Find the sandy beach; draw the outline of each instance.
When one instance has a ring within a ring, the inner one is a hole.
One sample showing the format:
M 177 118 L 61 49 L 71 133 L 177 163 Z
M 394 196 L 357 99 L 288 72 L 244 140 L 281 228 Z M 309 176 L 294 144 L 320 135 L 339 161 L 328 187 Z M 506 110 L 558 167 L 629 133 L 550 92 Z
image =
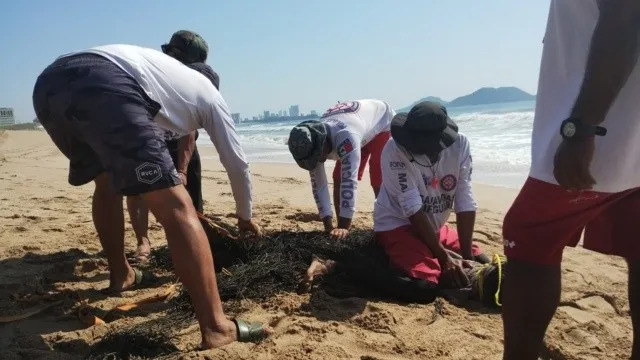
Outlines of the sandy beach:
M 154 294 L 172 284 L 170 277 L 156 288 L 125 292 L 122 297 L 107 297 L 98 291 L 108 286 L 106 262 L 99 254 L 101 249 L 91 219 L 91 198 L 93 184 L 74 188 L 67 183 L 68 162 L 43 131 L 0 131 L 0 316 L 20 314 L 47 305 L 48 309 L 26 319 L 0 324 L 0 359 L 77 359 L 85 357 L 91 347 L 110 331 L 166 316 L 166 308 L 123 317 L 105 324 L 88 327 L 77 318 L 77 306 L 82 302 L 96 308 L 107 309 L 124 302 Z M 336 299 L 325 293 L 305 294 L 285 293 L 259 303 L 247 301 L 242 317 L 271 324 L 275 334 L 260 344 L 232 344 L 220 349 L 198 352 L 199 333 L 195 321 L 188 327 L 171 330 L 178 353 L 168 354 L 167 358 L 206 359 L 501 359 L 502 327 L 500 314 L 478 306 L 457 307 L 441 299 L 426 305 L 394 303 L 362 298 Z M 544 359 L 564 360 L 583 359 L 623 359 L 630 353 L 632 335 L 627 294 L 626 263 L 620 258 L 599 255 L 577 248 L 565 250 L 563 269 L 563 293 L 561 305 L 547 333 Z M 254 190 L 254 215 L 266 231 L 290 230 L 299 231 L 320 230 L 307 173 L 293 165 L 256 163 L 252 167 Z M 474 188 L 480 208 L 474 238 L 483 250 L 489 254 L 502 253 L 501 226 L 504 214 L 518 190 L 475 184 Z M 227 175 L 216 159 L 203 159 L 203 185 L 206 213 L 223 217 L 235 210 Z M 366 178 L 360 185 L 358 212 L 353 226 L 363 229 L 372 229 L 373 194 Z M 161 227 L 152 219 L 150 230 L 152 247 L 166 245 Z M 126 233 L 127 250 L 135 250 L 135 237 L 128 223 Z M 45 297 L 37 298 L 29 294 L 48 292 L 55 303 Z M 213 156 L 212 148 L 200 147 L 203 156 Z

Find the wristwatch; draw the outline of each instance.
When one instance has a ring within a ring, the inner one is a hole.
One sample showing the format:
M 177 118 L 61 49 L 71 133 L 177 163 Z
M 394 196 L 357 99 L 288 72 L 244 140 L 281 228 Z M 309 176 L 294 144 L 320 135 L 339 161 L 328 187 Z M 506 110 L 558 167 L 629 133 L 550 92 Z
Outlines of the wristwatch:
M 578 118 L 568 118 L 561 123 L 560 132 L 563 139 L 568 140 L 578 140 L 594 136 L 605 136 L 607 133 L 607 129 L 603 127 L 599 126 L 590 125 L 585 123 Z

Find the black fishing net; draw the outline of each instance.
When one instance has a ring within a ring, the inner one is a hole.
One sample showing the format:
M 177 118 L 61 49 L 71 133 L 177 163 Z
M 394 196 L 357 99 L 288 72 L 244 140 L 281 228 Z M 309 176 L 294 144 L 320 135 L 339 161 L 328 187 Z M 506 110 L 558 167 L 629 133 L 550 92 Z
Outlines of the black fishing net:
M 372 230 L 352 230 L 347 238 L 341 241 L 335 241 L 321 231 L 304 232 L 282 231 L 269 234 L 260 240 L 242 241 L 233 238 L 227 227 L 222 223 L 204 219 L 203 223 L 213 252 L 220 296 L 225 303 L 225 310 L 237 310 L 238 305 L 237 300 L 246 299 L 265 299 L 282 292 L 297 292 L 303 275 L 315 257 L 334 260 L 337 264 L 332 273 L 322 277 L 316 285 L 321 287 L 329 294 L 338 297 L 358 296 L 363 297 L 387 297 L 397 300 L 413 302 L 432 302 L 438 291 L 426 282 L 404 277 L 392 270 L 382 249 L 375 243 Z M 152 252 L 152 265 L 161 269 L 171 270 L 173 265 L 167 248 L 161 248 Z M 171 302 L 180 311 L 192 312 L 192 308 L 188 294 L 184 291 Z

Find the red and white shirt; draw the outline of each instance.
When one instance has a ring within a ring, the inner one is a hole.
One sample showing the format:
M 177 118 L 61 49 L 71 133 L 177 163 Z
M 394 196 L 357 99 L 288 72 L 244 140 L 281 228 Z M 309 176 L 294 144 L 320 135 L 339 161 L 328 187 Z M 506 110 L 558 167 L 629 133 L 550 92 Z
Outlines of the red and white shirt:
M 410 224 L 409 217 L 420 211 L 424 211 L 433 227 L 437 232 L 446 222 L 453 208 L 457 212 L 475 211 L 477 206 L 473 196 L 471 183 L 472 161 L 469 142 L 464 134 L 459 134 L 459 139 L 449 147 L 441 152 L 438 161 L 432 164 L 426 155 L 414 155 L 399 145 L 392 138 L 388 141 L 382 153 L 381 162 L 383 182 L 380 192 L 375 202 L 374 215 L 374 230 L 378 232 L 387 231 Z
M 544 42 L 532 139 L 532 164 L 530 176 L 548 183 L 557 184 L 553 173 L 555 152 L 562 140 L 559 132 L 562 121 L 568 118 L 580 90 L 585 71 L 591 38 L 599 16 L 598 0 L 552 0 Z M 640 91 L 640 63 L 637 63 L 602 124 L 608 131 L 607 135 L 595 138 L 595 151 L 590 170 L 596 181 L 593 191 L 613 193 L 640 187 L 640 102 L 638 98 Z
M 328 138 L 333 147 L 327 159 L 340 160 L 341 164 L 340 203 L 338 216 L 346 218 L 352 218 L 356 207 L 356 194 L 358 182 L 358 172 L 361 160 L 361 148 L 382 132 L 389 131 L 391 121 L 395 113 L 387 103 L 379 100 L 365 99 L 340 103 L 327 110 L 320 120 L 329 126 Z M 313 194 L 321 218 L 332 215 L 330 196 L 324 163 L 319 163 L 315 169 L 310 172 Z

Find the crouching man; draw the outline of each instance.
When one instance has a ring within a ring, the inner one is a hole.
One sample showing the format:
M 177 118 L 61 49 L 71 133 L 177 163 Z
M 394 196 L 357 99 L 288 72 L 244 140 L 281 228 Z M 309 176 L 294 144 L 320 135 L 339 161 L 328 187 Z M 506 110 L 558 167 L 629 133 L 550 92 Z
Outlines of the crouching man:
M 469 280 L 464 268 L 470 266 L 469 260 L 487 264 L 489 260 L 472 241 L 477 206 L 472 193 L 471 179 L 472 165 L 469 142 L 463 134 L 458 133 L 458 127 L 448 116 L 445 108 L 439 104 L 431 102 L 422 102 L 413 107 L 410 112 L 396 115 L 391 124 L 391 137 L 383 149 L 381 159 L 382 185 L 375 204 L 374 217 L 374 228 L 377 240 L 388 256 L 391 265 L 412 278 L 425 280 L 435 287 L 450 288 L 463 288 L 469 286 Z M 452 209 L 456 211 L 457 231 L 446 224 Z

